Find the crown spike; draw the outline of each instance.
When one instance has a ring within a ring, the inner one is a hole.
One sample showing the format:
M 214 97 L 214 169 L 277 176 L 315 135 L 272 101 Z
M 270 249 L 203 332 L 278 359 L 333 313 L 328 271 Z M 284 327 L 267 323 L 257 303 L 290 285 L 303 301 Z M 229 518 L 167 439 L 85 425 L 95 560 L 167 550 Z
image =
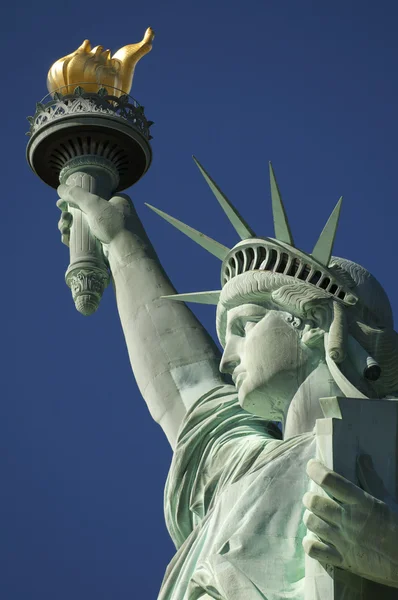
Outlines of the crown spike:
M 216 305 L 218 304 L 219 298 L 221 291 L 217 290 L 218 291 L 209 291 L 193 293 L 187 293 L 164 296 L 160 298 L 167 299 L 176 301 L 197 303 L 201 304 Z
M 275 236 L 278 240 L 289 244 L 294 247 L 293 239 L 284 206 L 271 162 L 269 162 L 270 180 L 273 216 L 274 224 Z
M 209 252 L 217 257 L 221 260 L 224 260 L 230 249 L 207 236 L 160 210 L 147 203 L 144 204 L 168 222 L 190 238 Z
M 331 256 L 334 242 L 338 225 L 342 202 L 342 196 L 337 203 L 328 220 L 312 252 L 312 256 L 323 265 L 328 266 Z
M 224 194 L 196 158 L 197 157 L 193 156 L 194 161 L 222 208 L 236 231 L 242 240 L 257 236 Z

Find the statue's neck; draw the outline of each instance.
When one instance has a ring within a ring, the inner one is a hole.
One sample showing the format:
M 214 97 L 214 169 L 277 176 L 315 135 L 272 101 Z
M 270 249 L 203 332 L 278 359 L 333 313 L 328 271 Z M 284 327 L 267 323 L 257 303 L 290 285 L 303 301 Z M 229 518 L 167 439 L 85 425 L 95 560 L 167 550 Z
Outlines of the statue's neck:
M 325 362 L 320 362 L 317 367 L 313 370 L 301 385 L 290 403 L 285 419 L 283 430 L 283 436 L 285 440 L 296 435 L 312 431 L 315 425 L 316 419 L 323 418 L 323 415 L 320 404 L 319 399 L 323 397 L 336 396 L 340 396 L 344 395 L 334 381 Z

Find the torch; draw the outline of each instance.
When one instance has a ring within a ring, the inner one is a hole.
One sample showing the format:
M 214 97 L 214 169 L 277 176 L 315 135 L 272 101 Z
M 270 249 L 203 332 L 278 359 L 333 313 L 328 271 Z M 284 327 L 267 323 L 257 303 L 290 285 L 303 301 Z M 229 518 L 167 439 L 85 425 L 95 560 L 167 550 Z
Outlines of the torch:
M 49 93 L 41 102 L 37 103 L 35 115 L 28 118 L 30 125 L 27 159 L 32 170 L 46 183 L 56 189 L 60 183 L 79 186 L 108 200 L 117 192 L 128 188 L 141 178 L 150 166 L 152 156 L 149 127 L 154 123 L 146 119 L 143 107 L 129 95 L 136 63 L 151 50 L 154 33 L 152 29 L 148 28 L 141 42 L 123 47 L 111 57 L 110 51 L 98 46 L 92 49 L 89 41 L 85 40 L 77 50 L 55 62 L 49 70 L 47 82 Z M 73 219 L 70 235 L 70 262 L 65 277 L 77 309 L 82 315 L 91 315 L 98 307 L 104 290 L 110 279 L 109 269 L 104 259 L 101 244 L 91 233 L 84 214 L 73 206 L 68 206 Z

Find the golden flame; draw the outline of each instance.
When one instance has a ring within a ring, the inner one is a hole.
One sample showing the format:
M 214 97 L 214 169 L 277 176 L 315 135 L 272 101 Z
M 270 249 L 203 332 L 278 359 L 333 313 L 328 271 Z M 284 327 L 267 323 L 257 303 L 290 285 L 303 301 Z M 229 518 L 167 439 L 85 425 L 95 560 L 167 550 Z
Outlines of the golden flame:
M 154 37 L 154 31 L 148 27 L 141 42 L 125 46 L 120 49 L 111 57 L 110 50 L 104 50 L 102 46 L 97 46 L 92 49 L 89 40 L 85 40 L 81 46 L 74 52 L 56 61 L 50 68 L 47 79 L 47 86 L 50 94 L 60 88 L 62 94 L 71 93 L 78 84 L 84 83 L 83 88 L 89 92 L 97 92 L 100 87 L 119 88 L 120 92 L 114 92 L 110 88 L 109 92 L 119 96 L 123 93 L 129 94 L 131 87 L 135 66 L 140 59 L 151 50 Z

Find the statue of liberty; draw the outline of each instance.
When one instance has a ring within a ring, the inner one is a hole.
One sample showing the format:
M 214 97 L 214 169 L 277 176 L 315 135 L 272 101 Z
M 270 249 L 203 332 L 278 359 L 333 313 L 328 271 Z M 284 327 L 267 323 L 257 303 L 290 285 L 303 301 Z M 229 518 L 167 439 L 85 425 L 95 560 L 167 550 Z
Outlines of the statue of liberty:
M 178 295 L 166 275 L 128 196 L 120 194 L 107 201 L 78 187 L 60 185 L 58 205 L 62 211 L 59 227 L 67 245 L 72 218 L 66 207 L 71 205 L 85 214 L 92 233 L 100 242 L 113 279 L 118 309 L 135 378 L 153 419 L 161 426 L 174 452 L 165 492 L 165 512 L 168 529 L 177 549 L 165 575 L 158 600 L 305 600 L 305 555 L 326 567 L 331 565 L 386 587 L 398 595 L 398 510 L 393 498 L 373 496 L 371 482 L 377 476 L 368 457 L 364 456 L 358 487 L 315 460 L 314 424 L 322 415 L 319 398 L 334 396 L 377 399 L 395 397 L 398 391 L 398 337 L 394 331 L 391 308 L 385 292 L 373 276 L 358 264 L 331 255 L 341 204 L 339 200 L 310 256 L 295 247 L 274 172 L 270 169 L 275 238 L 258 237 L 198 162 L 198 167 L 241 239 L 231 250 L 155 208 L 159 214 L 222 261 L 221 290 Z M 217 333 L 223 348 L 223 355 L 185 303 L 190 301 L 217 305 Z M 323 495 L 310 490 L 311 480 L 323 489 Z M 363 597 L 355 592 L 344 597 L 355 600 Z

